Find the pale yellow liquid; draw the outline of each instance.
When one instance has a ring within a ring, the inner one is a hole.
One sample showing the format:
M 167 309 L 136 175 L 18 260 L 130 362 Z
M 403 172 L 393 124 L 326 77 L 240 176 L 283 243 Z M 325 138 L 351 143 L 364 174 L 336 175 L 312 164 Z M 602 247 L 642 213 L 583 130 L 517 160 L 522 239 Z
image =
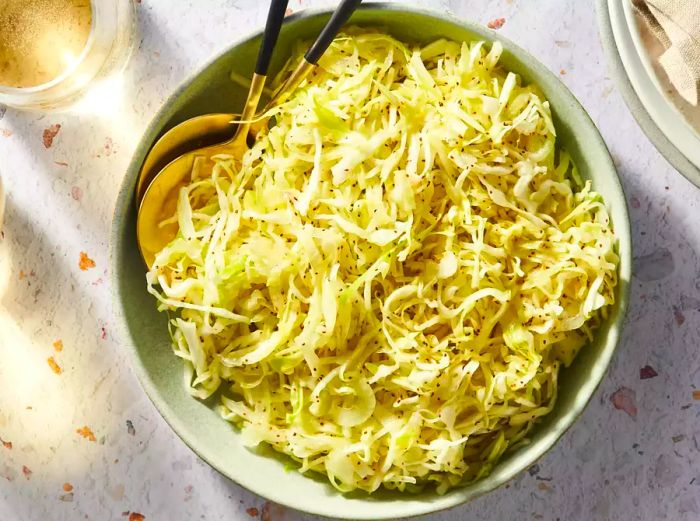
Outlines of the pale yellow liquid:
M 87 43 L 91 28 L 92 12 L 90 0 L 0 0 L 0 85 L 12 87 L 29 87 L 39 85 L 55 79 L 76 61 Z

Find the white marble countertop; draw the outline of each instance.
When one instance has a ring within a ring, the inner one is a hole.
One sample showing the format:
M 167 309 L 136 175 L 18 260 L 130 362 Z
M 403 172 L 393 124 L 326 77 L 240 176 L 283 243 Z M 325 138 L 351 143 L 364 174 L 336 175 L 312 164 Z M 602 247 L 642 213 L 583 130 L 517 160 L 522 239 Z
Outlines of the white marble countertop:
M 139 45 L 125 73 L 123 94 L 101 108 L 102 114 L 0 112 L 0 171 L 7 190 L 5 225 L 0 242 L 0 453 L 0 518 L 4 521 L 65 520 L 239 520 L 288 521 L 316 519 L 269 504 L 228 481 L 196 457 L 166 425 L 139 386 L 112 331 L 108 275 L 108 233 L 118 186 L 140 134 L 169 92 L 190 72 L 241 34 L 262 25 L 267 3 L 254 0 L 143 0 L 136 5 Z M 636 267 L 627 326 L 610 371 L 580 420 L 539 463 L 503 488 L 469 504 L 425 519 L 452 521 L 530 519 L 552 521 L 593 520 L 700 520 L 700 355 L 700 229 L 697 225 L 699 191 L 671 168 L 639 130 L 608 75 L 599 40 L 592 3 L 575 0 L 424 0 L 421 4 L 485 23 L 497 18 L 506 19 L 500 31 L 533 53 L 564 80 L 586 107 L 608 143 L 623 179 L 633 221 Z M 45 128 L 61 125 L 50 149 L 41 142 Z M 81 251 L 94 260 L 95 268 L 79 270 Z M 293 10 L 322 2 L 291 0 Z M 47 364 L 51 356 L 63 371 L 57 376 Z M 85 426 L 94 434 L 94 442 L 76 432 Z M 58 353 L 52 344 L 60 340 L 64 348 Z

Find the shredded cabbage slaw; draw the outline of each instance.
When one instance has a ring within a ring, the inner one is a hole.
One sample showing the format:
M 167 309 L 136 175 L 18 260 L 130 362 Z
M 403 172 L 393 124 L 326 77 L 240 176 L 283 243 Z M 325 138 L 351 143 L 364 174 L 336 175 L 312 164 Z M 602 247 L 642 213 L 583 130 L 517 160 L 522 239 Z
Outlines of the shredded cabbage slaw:
M 441 494 L 453 486 L 485 476 L 506 449 L 523 440 L 534 422 L 550 411 L 556 399 L 558 367 L 570 364 L 580 347 L 588 342 L 614 296 L 618 260 L 611 223 L 602 198 L 581 180 L 567 153 L 558 149 L 549 104 L 538 91 L 498 65 L 502 46 L 440 40 L 423 47 L 410 46 L 384 34 L 351 30 L 336 39 L 316 70 L 288 101 L 272 110 L 276 125 L 258 138 L 239 165 L 229 156 L 217 156 L 211 177 L 197 178 L 181 191 L 177 211 L 180 235 L 158 254 L 146 281 L 161 310 L 169 310 L 174 353 L 185 361 L 185 383 L 194 397 L 204 399 L 221 390 L 221 416 L 239 427 L 246 445 L 268 444 L 299 462 L 299 470 L 323 472 L 337 489 L 374 491 L 381 487 L 414 491 L 432 483 Z M 292 59 L 277 81 L 292 69 Z

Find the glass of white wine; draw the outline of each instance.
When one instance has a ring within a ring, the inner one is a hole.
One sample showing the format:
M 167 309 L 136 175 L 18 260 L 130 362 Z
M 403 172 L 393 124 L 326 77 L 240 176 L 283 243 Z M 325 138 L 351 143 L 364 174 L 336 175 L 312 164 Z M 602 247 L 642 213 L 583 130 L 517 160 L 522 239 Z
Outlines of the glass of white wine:
M 53 109 L 70 105 L 99 80 L 110 77 L 125 64 L 133 46 L 134 22 L 134 0 L 0 0 L 0 104 L 23 109 Z

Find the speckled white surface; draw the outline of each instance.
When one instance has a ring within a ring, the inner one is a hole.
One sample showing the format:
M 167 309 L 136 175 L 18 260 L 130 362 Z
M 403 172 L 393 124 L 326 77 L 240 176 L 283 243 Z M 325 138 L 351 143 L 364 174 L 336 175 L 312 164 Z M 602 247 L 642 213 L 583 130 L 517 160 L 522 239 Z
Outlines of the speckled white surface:
M 34 114 L 0 110 L 0 170 L 7 192 L 5 226 L 0 243 L 0 439 L 0 521 L 69 520 L 125 520 L 136 511 L 149 520 L 242 520 L 289 521 L 317 519 L 271 505 L 224 479 L 195 456 L 167 426 L 141 390 L 112 331 L 109 288 L 107 283 L 108 229 L 120 180 L 139 135 L 166 96 L 187 74 L 240 35 L 263 24 L 267 3 L 250 0 L 144 0 L 137 5 L 138 47 L 126 71 L 122 95 L 99 107 L 104 114 Z M 606 71 L 591 2 L 576 0 L 426 0 L 417 3 L 485 23 L 500 16 L 506 19 L 500 31 L 530 51 L 560 76 L 585 106 L 604 135 L 622 175 L 633 221 L 636 267 L 627 327 L 610 372 L 582 417 L 554 449 L 534 467 L 507 486 L 472 503 L 425 519 L 451 521 L 492 519 L 694 521 L 700 519 L 700 396 L 692 392 L 700 387 L 700 228 L 698 224 L 700 192 L 668 165 L 639 130 Z M 55 124 L 62 125 L 50 149 L 42 144 L 43 129 Z M 83 250 L 97 266 L 82 272 L 78 265 Z M 86 425 L 95 433 L 94 443 L 75 432 Z M 323 2 L 291 0 L 293 10 Z M 52 356 L 63 371 L 55 375 L 46 361 Z M 57 353 L 51 344 L 60 339 L 64 349 Z

